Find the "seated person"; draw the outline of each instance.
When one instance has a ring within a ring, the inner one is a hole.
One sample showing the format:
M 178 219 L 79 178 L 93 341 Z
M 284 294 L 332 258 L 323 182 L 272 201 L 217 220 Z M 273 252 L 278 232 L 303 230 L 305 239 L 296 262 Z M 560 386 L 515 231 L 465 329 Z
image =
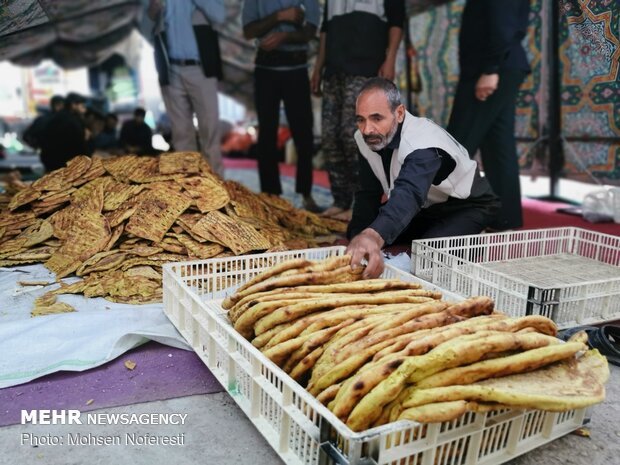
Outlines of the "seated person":
M 476 162 L 470 159 L 467 151 L 443 129 L 428 119 L 415 117 L 406 111 L 401 103 L 399 91 L 393 83 L 383 78 L 370 78 L 362 88 L 356 101 L 356 117 L 358 129 L 354 136 L 362 156 L 360 160 L 360 188 L 355 197 L 352 217 L 347 233 L 350 243 L 347 250 L 352 256 L 351 264 L 357 266 L 364 257 L 369 261 L 363 277 L 377 277 L 383 270 L 383 258 L 381 248 L 386 244 L 422 238 L 478 234 L 493 220 L 499 209 L 499 202 L 485 178 L 480 177 Z M 384 195 L 388 200 L 382 205 Z
M 152 144 L 152 129 L 144 122 L 146 111 L 142 108 L 136 108 L 132 119 L 123 123 L 120 134 L 120 145 L 128 154 L 147 155 L 151 155 L 155 153 Z

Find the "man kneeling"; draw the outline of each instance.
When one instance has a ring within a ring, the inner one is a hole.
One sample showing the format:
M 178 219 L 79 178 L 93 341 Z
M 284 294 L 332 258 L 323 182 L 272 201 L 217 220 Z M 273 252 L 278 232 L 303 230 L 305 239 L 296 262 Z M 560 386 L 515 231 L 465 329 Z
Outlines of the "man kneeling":
M 377 277 L 383 270 L 382 247 L 386 244 L 423 238 L 477 234 L 493 221 L 500 204 L 487 181 L 479 175 L 476 162 L 470 159 L 468 152 L 449 133 L 428 119 L 415 117 L 406 111 L 401 102 L 399 92 L 393 82 L 382 78 L 372 78 L 365 83 L 358 96 L 356 106 L 357 131 L 354 136 L 362 156 L 360 160 L 360 189 L 355 196 L 352 218 L 346 234 L 351 241 L 347 250 L 352 256 L 351 264 L 356 265 L 365 257 L 368 261 L 364 277 Z M 385 194 L 387 201 L 381 204 Z

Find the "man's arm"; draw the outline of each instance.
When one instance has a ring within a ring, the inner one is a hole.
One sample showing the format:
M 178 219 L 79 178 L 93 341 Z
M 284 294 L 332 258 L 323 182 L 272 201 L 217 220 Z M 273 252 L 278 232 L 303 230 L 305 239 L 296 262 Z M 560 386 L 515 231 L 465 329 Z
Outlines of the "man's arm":
M 387 203 L 381 208 L 375 220 L 352 239 L 347 249 L 347 253 L 351 254 L 351 266 L 356 267 L 364 258 L 368 261 L 363 278 L 377 278 L 382 272 L 384 267 L 381 249 L 386 244 L 391 244 L 406 228 L 422 207 L 425 201 L 432 183 L 442 164 L 442 160 L 435 148 L 417 150 L 407 156 L 398 177 L 394 183 L 394 188 Z
M 318 52 L 311 78 L 310 83 L 312 93 L 317 96 L 321 96 L 321 84 L 323 73 L 323 69 L 325 64 L 327 35 L 328 15 L 328 0 L 325 1 L 323 8 L 323 18 L 321 23 L 319 45 Z
M 518 33 L 520 27 L 518 22 L 519 16 L 520 1 L 512 0 L 486 0 L 486 7 L 487 23 L 490 29 L 486 47 L 484 51 L 483 68 L 483 74 L 479 77 L 475 89 L 475 95 L 477 99 L 484 101 L 495 92 L 499 84 L 499 70 L 501 65 L 504 61 L 512 43 Z
M 291 7 L 285 9 L 279 10 L 264 18 L 251 21 L 244 25 L 243 30 L 244 36 L 247 40 L 264 36 L 272 30 L 275 26 L 281 22 L 288 22 L 299 25 L 303 24 L 304 18 L 304 13 L 302 9 L 297 7 Z M 248 7 L 244 4 L 244 18 L 246 18 L 246 8 Z
M 372 171 L 367 160 L 363 157 L 360 161 L 360 169 L 359 178 L 361 187 L 355 194 L 352 218 L 347 231 L 347 236 L 351 241 L 346 251 L 352 255 L 351 265 L 358 266 L 363 258 L 367 259 L 368 264 L 364 272 L 364 278 L 371 278 L 379 276 L 383 270 L 383 260 L 381 251 L 383 240 L 376 231 L 368 228 L 379 212 L 383 190 L 381 184 Z
M 378 215 L 381 204 L 381 200 L 383 193 L 383 189 L 381 184 L 372 171 L 368 162 L 365 158 L 360 157 L 359 170 L 359 182 L 360 188 L 355 194 L 355 200 L 353 204 L 353 208 L 352 217 L 347 229 L 347 238 L 350 239 L 358 234 L 372 223 Z
M 378 76 L 393 80 L 395 76 L 395 67 L 397 51 L 403 36 L 403 30 L 406 20 L 406 14 L 404 0 L 384 0 L 385 12 L 389 28 L 388 33 L 388 47 L 386 51 L 386 58 L 378 72 Z
M 305 43 L 315 37 L 316 31 L 316 27 L 307 23 L 301 30 L 290 32 L 285 32 L 279 31 L 268 34 L 260 42 L 260 48 L 268 51 L 276 48 L 283 43 Z
M 407 227 L 413 218 L 420 210 L 424 204 L 433 181 L 442 164 L 442 160 L 435 148 L 417 150 L 407 156 L 399 174 L 394 183 L 394 188 L 387 203 L 381 208 L 379 214 L 369 227 L 377 232 L 387 244 L 392 244 Z
M 505 60 L 512 44 L 519 33 L 520 25 L 519 23 L 521 2 L 514 0 L 485 0 L 487 21 L 489 32 L 487 39 L 486 46 L 484 50 L 483 73 L 488 74 L 497 73 Z
M 386 54 L 386 58 L 379 70 L 378 76 L 389 80 L 393 80 L 396 74 L 395 67 L 397 51 L 403 36 L 403 29 L 398 27 L 391 27 L 389 30 L 389 37 L 388 48 Z

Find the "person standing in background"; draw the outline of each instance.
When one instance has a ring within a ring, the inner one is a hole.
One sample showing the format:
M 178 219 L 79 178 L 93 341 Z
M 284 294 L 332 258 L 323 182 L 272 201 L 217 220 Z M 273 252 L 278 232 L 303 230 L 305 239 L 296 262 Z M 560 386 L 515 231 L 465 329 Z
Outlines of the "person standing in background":
M 466 148 L 472 159 L 479 148 L 485 175 L 503 205 L 495 222 L 490 225 L 491 230 L 504 230 L 517 228 L 523 225 L 518 161 L 514 131 L 517 93 L 521 84 L 530 70 L 525 51 L 521 43 L 526 35 L 530 8 L 530 0 L 467 0 L 464 10 L 459 40 L 459 53 L 460 75 L 448 128 L 448 132 Z
M 54 114 L 45 127 L 40 139 L 41 149 L 41 160 L 47 172 L 64 167 L 67 161 L 78 155 L 92 155 L 92 148 L 86 143 L 90 138 L 90 133 L 87 129 L 84 120 L 84 115 L 86 111 L 86 98 L 76 93 L 69 93 L 65 100 L 64 109 Z
M 369 77 L 377 76 L 392 80 L 395 76 L 395 66 L 397 50 L 402 39 L 405 20 L 405 9 L 404 0 L 326 0 L 320 38 L 319 52 L 311 80 L 311 89 L 314 94 L 320 95 L 322 81 L 322 146 L 335 204 L 322 214 L 344 220 L 350 219 L 354 194 L 358 186 L 358 149 L 352 136 L 356 128 L 355 111 L 355 101 L 360 88 Z
M 320 18 L 318 0 L 245 0 L 242 13 L 243 31 L 246 39 L 256 39 L 258 48 L 255 61 L 254 82 L 254 94 L 259 127 L 258 138 L 258 163 L 261 191 L 277 195 L 282 194 L 278 165 L 278 157 L 276 146 L 280 105 L 282 101 L 297 151 L 296 192 L 302 194 L 304 208 L 317 213 L 319 209 L 311 195 L 312 182 L 313 124 L 307 58 L 308 42 L 315 37 Z
M 23 132 L 23 140 L 31 147 L 35 149 L 41 149 L 41 139 L 47 125 L 53 116 L 64 109 L 65 102 L 63 97 L 59 95 L 54 95 L 50 100 L 50 111 L 37 117 L 29 127 Z
M 213 56 L 213 49 L 217 47 L 217 38 L 212 28 L 213 24 L 222 24 L 226 16 L 226 8 L 223 0 L 169 0 L 164 3 L 160 0 L 151 0 L 148 9 L 149 17 L 159 23 L 155 39 L 155 59 L 163 98 L 172 125 L 172 141 L 176 151 L 198 151 L 193 118 L 195 112 L 198 123 L 198 133 L 201 152 L 215 173 L 223 175 L 223 168 L 220 149 L 218 96 L 217 81 L 222 75 L 221 62 Z

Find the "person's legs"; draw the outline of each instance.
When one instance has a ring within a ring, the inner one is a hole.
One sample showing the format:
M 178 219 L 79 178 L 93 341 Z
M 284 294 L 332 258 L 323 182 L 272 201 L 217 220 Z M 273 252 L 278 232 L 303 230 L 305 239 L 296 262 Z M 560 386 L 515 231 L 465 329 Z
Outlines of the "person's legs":
M 295 145 L 297 153 L 296 188 L 296 192 L 300 193 L 306 197 L 310 195 L 312 184 L 313 133 L 312 129 L 313 121 L 308 74 L 306 68 L 296 70 L 281 72 L 283 76 L 282 87 L 282 94 L 286 115 Z
M 193 123 L 193 108 L 186 89 L 180 74 L 182 72 L 178 66 L 170 66 L 170 84 L 161 88 L 162 95 L 171 124 L 172 140 L 175 150 L 182 151 L 197 151 L 196 135 Z
M 340 131 L 340 138 L 342 142 L 343 150 L 343 156 L 341 169 L 344 176 L 342 183 L 346 196 L 346 209 L 351 210 L 354 195 L 359 187 L 359 150 L 357 144 L 354 139 L 354 134 L 357 129 L 356 118 L 356 102 L 359 91 L 368 78 L 361 76 L 346 76 L 344 84 L 344 95 Z
M 322 112 L 321 130 L 322 132 L 322 142 L 321 146 L 325 160 L 325 167 L 328 172 L 331 191 L 334 198 L 334 202 L 333 206 L 336 212 L 349 208 L 346 198 L 346 188 L 343 184 L 346 178 L 346 172 L 342 173 L 344 155 L 342 145 L 340 138 L 343 103 L 343 91 L 342 87 L 343 77 L 336 74 L 325 79 L 323 83 Z M 332 209 L 328 209 L 324 214 L 329 214 Z
M 328 89 L 338 96 L 338 101 L 326 107 L 324 95 L 323 117 L 322 128 L 324 136 L 326 131 L 330 131 L 330 135 L 337 144 L 333 147 L 334 151 L 325 157 L 329 162 L 327 166 L 330 177 L 331 189 L 335 204 L 322 214 L 348 222 L 351 218 L 353 199 L 359 183 L 359 150 L 353 136 L 356 129 L 355 109 L 357 96 L 367 78 L 361 76 L 339 75 L 331 78 L 335 89 Z
M 423 209 L 415 216 L 409 225 L 393 243 L 408 243 L 416 239 L 467 235 L 480 233 L 495 219 L 500 206 L 498 198 L 490 190 L 473 199 L 462 199 L 450 198 L 447 202 L 439 203 Z
M 261 191 L 277 195 L 282 194 L 276 148 L 277 133 L 279 121 L 280 96 L 282 82 L 280 76 L 280 72 L 263 69 L 256 67 L 254 74 L 255 103 L 259 127 L 257 149 L 258 147 L 258 166 Z
M 183 78 L 193 107 L 196 113 L 198 124 L 198 131 L 202 154 L 209 162 L 213 171 L 219 175 L 223 175 L 223 168 L 220 144 L 219 123 L 219 114 L 217 80 L 216 78 L 206 78 L 200 66 L 189 66 L 183 74 Z
M 435 219 L 423 233 L 420 237 L 424 239 L 429 238 L 458 236 L 478 234 L 486 228 L 489 222 L 490 218 L 485 209 L 472 207 L 457 210 L 448 215 Z
M 516 101 L 517 94 L 524 77 L 524 73 L 517 71 L 511 71 L 500 74 L 500 80 L 503 84 L 502 88 L 498 88 L 502 98 L 503 106 L 494 121 L 480 147 L 483 166 L 485 174 L 492 188 L 500 199 L 502 205 L 496 221 L 491 224 L 494 229 L 503 230 L 521 227 L 523 223 L 522 214 L 518 159 L 514 132 Z

